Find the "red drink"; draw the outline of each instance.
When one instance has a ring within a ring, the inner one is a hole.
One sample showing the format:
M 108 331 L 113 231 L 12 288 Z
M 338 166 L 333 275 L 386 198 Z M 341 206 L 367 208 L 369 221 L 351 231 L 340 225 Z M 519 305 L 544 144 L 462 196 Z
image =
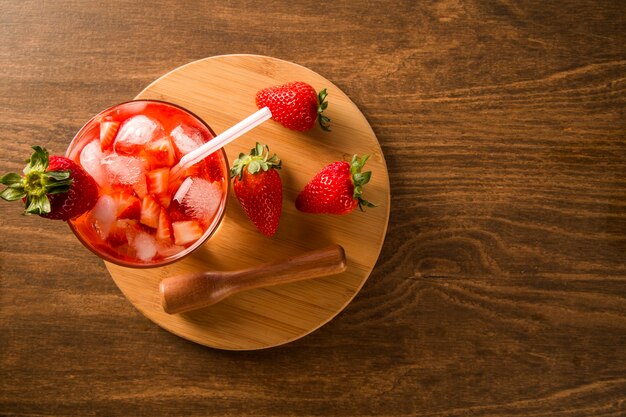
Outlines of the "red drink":
M 90 211 L 69 222 L 71 228 L 84 244 L 103 259 L 125 266 L 138 267 L 151 267 L 173 262 L 197 248 L 211 235 L 223 217 L 228 187 L 228 167 L 224 151 L 218 151 L 186 170 L 179 180 L 171 180 L 170 169 L 186 154 L 212 138 L 214 134 L 206 124 L 189 112 L 172 104 L 155 101 L 134 101 L 115 106 L 96 115 L 79 131 L 66 152 L 66 156 L 80 164 L 98 183 L 100 195 L 97 203 Z

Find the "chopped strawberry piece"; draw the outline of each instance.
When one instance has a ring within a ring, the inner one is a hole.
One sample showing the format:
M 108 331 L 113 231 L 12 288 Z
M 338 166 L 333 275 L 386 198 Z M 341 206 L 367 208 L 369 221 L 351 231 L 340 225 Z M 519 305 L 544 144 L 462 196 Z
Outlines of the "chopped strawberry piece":
M 157 195 L 167 193 L 168 189 L 169 181 L 169 170 L 168 166 L 163 168 L 160 168 L 150 171 L 146 174 L 148 189 L 149 193 Z
M 193 165 L 185 171 L 185 176 L 189 177 L 190 176 L 201 177 L 206 179 L 211 182 L 220 181 L 224 180 L 224 173 L 218 152 L 214 152 L 203 160 Z
M 120 212 L 117 218 L 124 219 L 139 219 L 141 215 L 141 202 L 137 197 L 127 208 Z
M 182 176 L 185 177 L 201 177 L 202 175 L 203 167 L 202 169 L 203 161 L 201 161 L 187 168 L 184 172 Z
M 140 222 L 145 225 L 154 228 L 158 228 L 159 217 L 161 209 L 160 205 L 156 202 L 152 196 L 148 195 L 149 196 L 144 197 L 141 205 Z
M 112 196 L 114 200 L 117 204 L 117 219 L 135 219 L 139 220 L 141 212 L 141 200 L 133 195 L 130 191 L 125 190 L 121 192 L 113 194 Z
M 160 194 L 156 196 L 156 197 L 160 205 L 165 208 L 169 208 L 170 205 L 172 200 L 171 196 L 168 194 Z
M 162 208 L 160 212 L 156 234 L 156 239 L 163 242 L 171 242 L 171 233 L 172 233 L 170 220 L 166 210 Z
M 120 125 L 119 121 L 106 120 L 100 123 L 100 144 L 102 152 L 111 148 Z
M 148 194 L 148 187 L 145 175 L 144 175 L 134 184 L 133 185 L 133 189 L 139 198 L 142 199 Z
M 173 196 L 174 196 L 180 187 L 183 182 L 181 179 L 179 179 L 173 182 L 171 180 L 168 189 L 168 195 Z
M 166 136 L 150 142 L 146 145 L 146 154 L 152 167 L 170 167 L 174 164 L 176 156 L 175 151 L 169 136 Z
M 106 241 L 110 246 L 115 248 L 123 245 L 124 244 L 128 243 L 126 236 L 125 230 L 118 228 L 113 228 L 107 237 Z
M 172 225 L 174 236 L 175 244 L 183 246 L 196 241 L 203 235 L 203 229 L 197 221 L 189 220 L 191 221 L 183 221 L 173 222 Z
M 206 179 L 211 182 L 220 181 L 224 180 L 224 172 L 222 168 L 222 164 L 218 153 L 214 152 L 203 160 L 192 166 L 185 172 L 186 176 L 200 177 Z
M 169 208 L 168 209 L 169 217 L 172 222 L 179 221 L 192 220 L 193 218 L 185 213 L 184 210 L 179 201 L 175 200 L 172 200 Z
M 206 176 L 205 178 L 212 182 L 218 181 L 222 181 L 224 178 L 224 170 L 223 172 L 221 161 L 217 153 L 214 153 L 208 157 L 204 160 L 206 169 Z
M 107 243 L 113 247 L 118 247 L 128 243 L 128 230 L 137 227 L 137 223 L 135 220 L 121 219 L 116 221 L 115 221 L 106 239 Z

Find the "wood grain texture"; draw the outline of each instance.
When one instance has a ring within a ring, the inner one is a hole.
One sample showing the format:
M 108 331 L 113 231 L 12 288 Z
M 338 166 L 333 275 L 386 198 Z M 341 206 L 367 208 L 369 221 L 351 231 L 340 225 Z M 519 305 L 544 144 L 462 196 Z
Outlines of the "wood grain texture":
M 626 5 L 620 1 L 535 1 L 345 2 L 265 1 L 193 2 L 42 2 L 4 0 L 0 17 L 0 125 L 3 129 L 0 171 L 17 170 L 30 144 L 40 143 L 60 153 L 87 118 L 110 105 L 134 97 L 144 86 L 173 68 L 209 56 L 233 53 L 265 54 L 301 64 L 332 80 L 363 111 L 381 143 L 389 170 L 393 203 L 388 232 L 378 264 L 357 298 L 332 322 L 307 337 L 275 349 L 244 353 L 215 351 L 183 340 L 155 326 L 134 309 L 113 283 L 102 263 L 81 247 L 65 225 L 20 216 L 12 206 L 0 204 L 0 415 L 297 416 L 623 416 L 626 412 L 626 44 Z

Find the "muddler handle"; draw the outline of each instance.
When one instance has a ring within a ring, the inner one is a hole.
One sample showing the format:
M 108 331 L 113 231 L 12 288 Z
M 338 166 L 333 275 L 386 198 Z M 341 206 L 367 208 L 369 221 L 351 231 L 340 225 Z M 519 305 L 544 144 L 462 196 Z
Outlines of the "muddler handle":
M 270 286 L 336 274 L 346 270 L 346 259 L 344 249 L 339 245 L 333 245 L 328 247 L 292 257 L 282 261 L 262 265 L 257 267 L 236 271 L 213 271 L 183 275 L 164 279 L 160 284 L 161 303 L 165 313 L 174 314 L 199 309 L 214 304 L 227 297 L 238 292 L 255 288 Z

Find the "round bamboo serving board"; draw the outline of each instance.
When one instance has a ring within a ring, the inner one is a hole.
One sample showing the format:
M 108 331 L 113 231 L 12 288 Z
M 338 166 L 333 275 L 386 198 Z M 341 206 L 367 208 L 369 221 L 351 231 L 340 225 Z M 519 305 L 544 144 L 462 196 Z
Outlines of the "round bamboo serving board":
M 331 120 L 331 132 L 325 132 L 318 126 L 307 132 L 292 131 L 271 120 L 224 147 L 230 163 L 242 152 L 248 152 L 257 141 L 265 144 L 282 159 L 283 211 L 278 231 L 271 239 L 262 235 L 247 218 L 231 190 L 224 219 L 216 232 L 201 248 L 175 264 L 153 269 L 133 269 L 106 263 L 112 278 L 131 303 L 152 321 L 170 332 L 203 345 L 227 350 L 251 350 L 277 346 L 304 336 L 331 320 L 351 301 L 366 281 L 378 258 L 386 233 L 390 207 L 388 172 L 380 146 L 368 122 L 356 106 L 340 89 L 320 75 L 299 65 L 270 57 L 251 55 L 226 55 L 199 60 L 175 69 L 151 84 L 135 98 L 163 100 L 183 106 L 205 120 L 218 134 L 257 110 L 254 98 L 259 89 L 296 80 L 308 82 L 318 91 L 327 87 L 329 107 L 325 113 Z M 344 246 L 348 268 L 341 274 L 239 293 L 211 307 L 176 315 L 165 314 L 160 304 L 158 283 L 166 277 L 207 270 L 236 270 L 276 261 L 333 244 Z M 349 160 L 353 154 L 371 154 L 365 170 L 372 170 L 372 179 L 364 188 L 364 198 L 377 204 L 377 208 L 342 216 L 305 214 L 296 210 L 294 204 L 297 194 L 325 164 L 338 160 Z

